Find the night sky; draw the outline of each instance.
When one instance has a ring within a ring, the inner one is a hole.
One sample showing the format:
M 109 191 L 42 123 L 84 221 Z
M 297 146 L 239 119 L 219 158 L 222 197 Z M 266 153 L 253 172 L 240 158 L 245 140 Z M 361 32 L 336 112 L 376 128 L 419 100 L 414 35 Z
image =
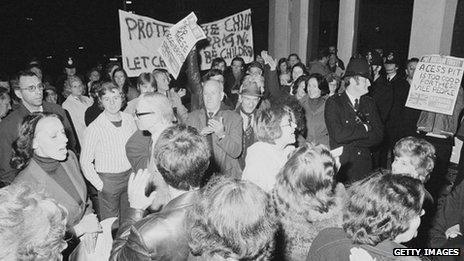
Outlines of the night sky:
M 23 0 L 19 1 L 3 0 L 0 4 L 0 32 L 1 36 L 0 47 L 0 70 L 11 74 L 21 69 L 27 61 L 33 57 L 37 57 L 42 61 L 45 71 L 50 74 L 61 73 L 63 59 L 70 54 L 78 59 L 78 69 L 82 70 L 87 69 L 99 62 L 105 63 L 108 57 L 120 54 L 120 47 L 118 17 L 117 9 L 124 9 L 124 1 L 108 0 Z M 251 1 L 239 0 L 132 0 L 132 4 L 127 5 L 127 10 L 133 11 L 137 14 L 148 16 L 166 22 L 175 23 L 192 11 L 196 13 L 200 23 L 204 23 L 214 21 L 252 7 L 252 17 L 255 49 L 259 51 L 267 48 L 268 26 L 268 0 L 255 0 Z

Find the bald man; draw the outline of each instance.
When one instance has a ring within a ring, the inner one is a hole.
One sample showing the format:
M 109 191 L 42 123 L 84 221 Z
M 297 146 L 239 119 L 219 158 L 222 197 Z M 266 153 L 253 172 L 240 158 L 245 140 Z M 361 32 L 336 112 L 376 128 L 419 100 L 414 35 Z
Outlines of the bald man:
M 211 163 L 208 170 L 208 174 L 220 173 L 224 175 L 238 179 L 241 179 L 241 170 L 238 159 L 242 151 L 242 117 L 234 111 L 221 109 L 221 102 L 224 96 L 224 88 L 222 83 L 214 79 L 210 79 L 203 83 L 203 92 L 204 108 L 189 113 L 185 124 L 196 128 L 202 135 L 206 137 L 210 146 L 211 156 Z

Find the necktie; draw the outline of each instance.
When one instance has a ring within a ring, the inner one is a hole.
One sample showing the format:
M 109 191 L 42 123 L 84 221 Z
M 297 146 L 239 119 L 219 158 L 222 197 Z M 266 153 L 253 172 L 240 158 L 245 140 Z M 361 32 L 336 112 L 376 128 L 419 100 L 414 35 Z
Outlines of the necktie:
M 355 99 L 354 106 L 355 111 L 358 111 L 359 109 L 359 99 Z
M 208 117 L 208 120 L 212 119 L 214 115 L 214 113 L 213 112 L 209 112 L 207 113 Z

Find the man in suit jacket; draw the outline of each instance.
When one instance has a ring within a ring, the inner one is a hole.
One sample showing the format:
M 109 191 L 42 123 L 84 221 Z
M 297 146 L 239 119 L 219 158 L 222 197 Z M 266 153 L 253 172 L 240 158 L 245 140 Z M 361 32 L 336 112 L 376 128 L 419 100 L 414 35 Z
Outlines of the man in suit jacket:
M 370 148 L 371 147 L 381 142 L 383 135 L 383 126 L 379 117 L 375 103 L 371 97 L 365 95 L 368 91 L 370 84 L 370 72 L 368 62 L 363 58 L 352 58 L 348 64 L 344 80 L 348 85 L 344 93 L 334 95 L 327 100 L 325 110 L 325 118 L 330 140 L 330 145 L 333 149 L 343 146 L 344 148 L 340 161 L 342 165 L 338 175 L 339 180 L 346 183 L 351 183 L 361 179 L 367 176 L 371 170 L 372 166 L 372 162 Z
M 19 88 L 14 90 L 16 95 L 22 101 L 19 105 L 14 107 L 12 112 L 0 122 L 0 181 L 8 185 L 13 181 L 17 173 L 17 170 L 12 169 L 10 165 L 10 161 L 12 153 L 12 143 L 18 138 L 18 129 L 22 122 L 24 117 L 34 112 L 40 111 L 52 113 L 59 115 L 62 119 L 68 139 L 68 149 L 70 149 L 77 153 L 77 142 L 76 137 L 70 122 L 64 110 L 58 105 L 46 102 L 43 102 L 43 91 L 44 87 L 38 76 L 31 72 L 28 71 L 19 73 Z
M 213 79 L 210 79 L 203 83 L 203 90 L 204 108 L 189 113 L 185 124 L 196 128 L 201 134 L 207 138 L 210 147 L 211 155 L 211 163 L 207 172 L 210 176 L 214 173 L 221 173 L 239 179 L 241 178 L 241 170 L 238 159 L 242 151 L 242 117 L 237 113 L 230 110 L 221 110 L 221 102 L 224 96 L 223 85 L 222 83 Z

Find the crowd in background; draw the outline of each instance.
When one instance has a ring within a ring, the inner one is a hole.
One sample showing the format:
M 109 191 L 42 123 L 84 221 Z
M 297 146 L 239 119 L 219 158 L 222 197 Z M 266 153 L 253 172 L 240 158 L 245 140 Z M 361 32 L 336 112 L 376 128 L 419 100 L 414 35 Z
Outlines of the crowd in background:
M 214 58 L 210 70 L 200 73 L 194 47 L 186 62 L 186 83 L 174 80 L 166 69 L 143 73 L 131 80 L 120 64 L 114 62 L 90 69 L 84 77 L 76 69 L 76 61 L 71 57 L 64 61 L 63 75 L 54 81 L 42 73 L 40 61 L 34 60 L 15 76 L 0 75 L 0 256 L 4 260 L 44 260 L 67 259 L 81 246 L 88 252 L 97 251 L 96 242 L 103 230 L 100 222 L 115 217 L 110 260 L 396 260 L 392 249 L 405 247 L 462 247 L 464 243 L 460 226 L 464 219 L 464 159 L 460 160 L 456 181 L 448 180 L 448 168 L 455 137 L 464 137 L 464 126 L 460 125 L 464 99 L 461 88 L 452 116 L 409 108 L 405 105 L 418 59 L 413 57 L 404 63 L 397 60 L 394 53 L 383 54 L 382 48 L 353 56 L 347 64 L 338 58 L 336 47 L 322 48 L 312 62 L 301 61 L 297 53 L 277 60 L 264 51 L 248 64 L 240 57 L 235 57 L 229 66 L 223 58 Z M 414 260 L 428 257 L 409 257 Z

